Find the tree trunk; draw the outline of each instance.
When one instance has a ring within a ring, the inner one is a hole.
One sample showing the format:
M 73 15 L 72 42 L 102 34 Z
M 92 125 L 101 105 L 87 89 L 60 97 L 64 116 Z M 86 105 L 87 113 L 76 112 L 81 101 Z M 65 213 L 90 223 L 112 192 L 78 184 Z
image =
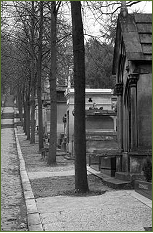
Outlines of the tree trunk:
M 26 128 L 26 105 L 24 101 L 24 117 L 23 128 L 25 135 L 27 135 Z
M 30 79 L 28 82 L 28 89 L 26 95 L 26 128 L 27 136 L 27 140 L 30 140 Z
M 22 90 L 20 86 L 18 86 L 17 96 L 18 102 L 18 104 L 19 116 L 21 123 L 22 126 L 23 124 L 23 118 L 22 114 L 23 104 L 22 106 L 23 103 L 22 98 L 23 94 L 22 96 Z
M 57 20 L 56 1 L 52 1 L 51 4 L 51 68 L 49 80 L 50 82 L 50 99 L 51 103 L 50 116 L 50 129 L 49 154 L 47 163 L 50 165 L 54 163 L 56 163 L 56 153 L 57 135 L 57 106 L 56 87 L 56 71 L 57 67 L 56 60 L 56 41 L 57 35 L 56 28 Z
M 74 141 L 75 163 L 75 191 L 78 192 L 84 193 L 88 191 L 87 173 L 86 162 L 86 140 L 85 117 L 85 56 L 84 41 L 83 28 L 81 12 L 81 2 L 79 1 L 71 1 L 72 26 L 73 45 L 74 65 L 74 89 L 75 93 L 74 98 Z
M 32 54 L 31 61 L 31 133 L 30 142 L 31 144 L 35 143 L 35 88 L 36 90 L 35 83 L 36 83 L 35 80 L 35 64 L 34 47 L 34 26 L 35 28 L 34 23 L 34 1 L 31 2 L 32 6 L 31 23 L 31 56 Z
M 30 99 L 28 95 L 27 94 L 26 101 L 26 126 L 27 140 L 30 140 Z
M 25 135 L 27 135 L 26 126 L 26 114 L 27 116 L 26 111 L 26 103 L 25 90 L 23 90 L 23 97 L 22 97 L 24 112 L 24 119 L 23 128 Z
M 36 87 L 32 86 L 31 95 L 31 133 L 30 142 L 31 144 L 35 143 L 35 88 Z
M 37 89 L 38 105 L 38 121 L 39 143 L 39 152 L 43 147 L 43 126 L 42 109 L 42 102 L 41 95 L 42 97 L 41 88 L 41 80 L 42 64 L 42 42 L 43 26 L 43 3 L 44 2 L 40 1 L 40 15 L 39 30 L 39 47 L 38 56 L 37 73 L 38 82 Z

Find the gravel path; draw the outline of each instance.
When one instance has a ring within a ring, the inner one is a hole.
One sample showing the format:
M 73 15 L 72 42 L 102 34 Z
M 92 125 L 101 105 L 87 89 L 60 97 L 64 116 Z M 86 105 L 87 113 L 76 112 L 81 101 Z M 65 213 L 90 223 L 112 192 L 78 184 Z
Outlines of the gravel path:
M 13 125 L 11 126 L 12 122 L 10 125 L 11 119 L 8 125 L 8 119 L 7 120 L 3 119 L 1 124 L 6 127 L 2 127 L 1 132 L 1 231 L 27 231 L 27 230 L 26 208 L 23 196 L 21 183 L 19 171 L 19 161 L 17 156 L 16 143 L 15 141 Z M 8 115 L 5 113 L 13 110 L 11 107 L 7 107 L 9 108 L 4 109 L 4 113 L 3 117 L 6 114 L 7 118 L 8 118 Z M 11 102 L 12 98 L 7 101 Z

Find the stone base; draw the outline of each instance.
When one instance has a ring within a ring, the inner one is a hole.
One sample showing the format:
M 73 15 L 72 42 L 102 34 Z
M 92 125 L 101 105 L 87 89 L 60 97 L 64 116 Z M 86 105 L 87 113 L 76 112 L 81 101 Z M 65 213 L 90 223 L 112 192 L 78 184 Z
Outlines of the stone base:
M 149 151 L 145 150 L 143 151 L 126 152 L 122 152 L 122 156 L 117 158 L 116 167 L 116 171 L 118 172 L 135 173 L 140 173 L 142 172 L 142 168 L 144 159 L 148 156 L 152 159 L 152 153 Z
M 152 183 L 144 181 L 136 180 L 135 179 L 134 185 L 135 191 L 148 198 L 151 200 L 152 200 Z
M 135 180 L 139 179 L 140 180 L 144 180 L 144 176 L 140 173 L 136 173 L 122 172 L 116 172 L 115 174 L 115 178 L 119 179 L 120 180 L 129 181 L 133 182 Z

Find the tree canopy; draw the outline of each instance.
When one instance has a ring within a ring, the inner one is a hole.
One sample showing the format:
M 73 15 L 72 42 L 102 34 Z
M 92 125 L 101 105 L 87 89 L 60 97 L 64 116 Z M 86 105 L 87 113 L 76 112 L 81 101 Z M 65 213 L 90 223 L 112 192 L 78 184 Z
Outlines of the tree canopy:
M 114 80 L 112 80 L 111 73 L 112 62 L 113 56 L 113 46 L 110 44 L 105 43 L 101 43 L 97 40 L 92 38 L 87 42 L 85 46 L 86 54 L 86 85 L 88 85 L 92 88 L 113 88 L 114 82 Z

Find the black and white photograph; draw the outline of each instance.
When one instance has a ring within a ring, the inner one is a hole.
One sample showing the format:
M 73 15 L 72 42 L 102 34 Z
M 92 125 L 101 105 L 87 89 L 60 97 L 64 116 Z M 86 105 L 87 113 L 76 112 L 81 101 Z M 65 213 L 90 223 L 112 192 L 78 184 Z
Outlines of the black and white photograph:
M 40 232 L 45 231 L 54 232 L 139 232 L 152 231 L 152 1 L 38 1 L 33 0 L 29 1 L 1 1 L 1 232 Z

